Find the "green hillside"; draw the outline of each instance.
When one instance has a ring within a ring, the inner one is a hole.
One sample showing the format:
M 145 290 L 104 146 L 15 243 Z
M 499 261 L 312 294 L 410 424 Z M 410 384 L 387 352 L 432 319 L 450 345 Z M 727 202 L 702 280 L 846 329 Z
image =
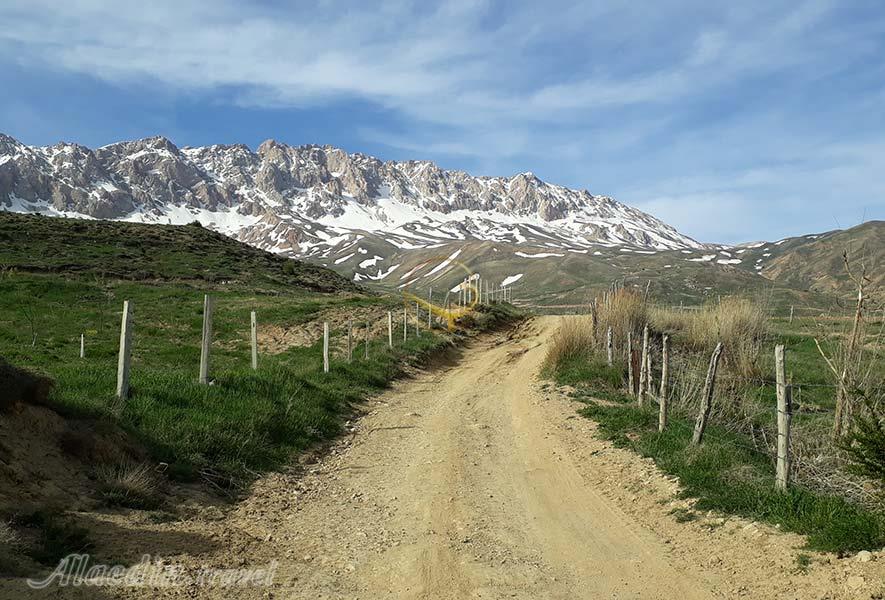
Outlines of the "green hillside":
M 255 288 L 297 288 L 324 292 L 357 291 L 354 284 L 330 270 L 263 251 L 197 225 L 182 226 L 143 224 L 93 220 L 65 219 L 0 211 L 0 268 L 14 268 L 19 271 L 99 276 L 115 279 L 165 281 L 193 281 L 216 284 L 245 285 Z

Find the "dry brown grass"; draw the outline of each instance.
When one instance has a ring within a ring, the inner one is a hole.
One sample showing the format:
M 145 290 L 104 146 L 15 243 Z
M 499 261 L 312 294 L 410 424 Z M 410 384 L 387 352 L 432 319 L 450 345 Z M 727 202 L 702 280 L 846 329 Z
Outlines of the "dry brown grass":
M 598 328 L 597 343 L 599 347 L 604 347 L 607 328 L 611 326 L 616 348 L 621 348 L 625 347 L 628 332 L 632 332 L 636 339 L 641 333 L 643 328 L 649 321 L 649 312 L 648 305 L 642 294 L 636 291 L 622 288 L 610 295 L 607 302 L 597 300 Z
M 642 329 L 648 321 L 648 307 L 643 295 L 635 290 L 619 289 L 606 297 L 598 297 L 595 301 L 596 327 L 592 313 L 563 320 L 548 349 L 545 361 L 545 367 L 553 367 L 574 356 L 587 355 L 595 352 L 601 355 L 606 355 L 606 334 L 608 327 L 612 328 L 615 353 L 620 355 L 626 346 L 627 333 L 632 332 L 635 339 L 639 339 Z
M 582 315 L 562 319 L 560 326 L 548 346 L 544 364 L 546 368 L 552 368 L 573 357 L 588 353 L 592 350 L 594 341 L 591 317 Z
M 681 311 L 677 309 L 655 307 L 650 312 L 651 323 L 656 330 L 678 335 L 681 342 L 693 350 L 700 351 L 710 351 L 720 340 L 725 347 L 725 362 L 736 374 L 747 377 L 759 375 L 759 356 L 763 344 L 769 334 L 770 327 L 766 309 L 763 305 L 743 298 L 725 298 L 719 303 L 706 305 L 701 310 L 691 311 Z

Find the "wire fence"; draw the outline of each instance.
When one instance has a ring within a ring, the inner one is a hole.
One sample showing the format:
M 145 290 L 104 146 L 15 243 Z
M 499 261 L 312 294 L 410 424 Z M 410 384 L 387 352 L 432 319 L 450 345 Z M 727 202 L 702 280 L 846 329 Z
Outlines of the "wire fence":
M 787 436 L 788 454 L 786 458 L 789 484 L 811 491 L 832 494 L 872 508 L 881 507 L 880 491 L 866 479 L 846 472 L 844 459 L 832 439 L 830 423 L 822 418 L 830 412 L 815 406 L 804 407 L 800 402 L 802 388 L 827 389 L 835 394 L 840 386 L 834 383 L 796 383 L 784 381 L 791 389 L 794 402 L 788 409 L 791 416 L 795 413 L 818 413 L 822 417 L 790 422 L 785 431 L 778 418 L 777 379 L 760 376 L 747 376 L 725 371 L 716 377 L 708 421 L 716 427 L 704 429 L 703 436 L 706 440 L 745 451 L 765 460 L 777 469 L 779 436 Z M 676 357 L 669 369 L 666 410 L 689 420 L 698 418 L 702 394 L 708 379 L 707 367 L 702 357 L 681 355 Z M 662 372 L 661 346 L 653 342 L 648 345 L 648 354 L 654 354 L 653 368 L 646 373 L 648 398 L 660 407 L 661 399 L 656 392 L 660 387 Z M 632 394 L 637 383 L 628 381 L 627 390 Z M 642 357 L 637 363 L 646 364 Z

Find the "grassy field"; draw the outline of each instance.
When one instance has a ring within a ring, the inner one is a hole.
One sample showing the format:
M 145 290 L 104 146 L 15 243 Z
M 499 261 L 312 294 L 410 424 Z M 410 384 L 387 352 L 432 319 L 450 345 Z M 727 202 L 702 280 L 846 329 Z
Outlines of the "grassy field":
M 603 434 L 617 444 L 654 459 L 663 471 L 679 477 L 685 496 L 696 499 L 697 510 L 716 510 L 770 523 L 808 536 L 808 548 L 842 553 L 885 546 L 885 506 L 870 493 L 860 502 L 854 488 L 843 487 L 846 462 L 841 450 L 831 442 L 835 389 L 833 376 L 813 341 L 818 336 L 826 352 L 836 352 L 842 334 L 850 323 L 850 318 L 795 318 L 792 324 L 786 319 L 746 314 L 753 306 L 713 308 L 706 315 L 693 312 L 687 316 L 667 314 L 624 301 L 607 314 L 600 310 L 600 322 L 623 323 L 640 340 L 636 323 L 652 322 L 652 355 L 659 361 L 661 332 L 671 335 L 670 416 L 668 428 L 659 434 L 657 402 L 641 409 L 627 392 L 627 368 L 624 353 L 616 351 L 614 366 L 607 366 L 598 342 L 593 341 L 586 316 L 564 327 L 548 357 L 545 374 L 559 384 L 574 387 L 573 396 L 587 405 L 579 412 L 597 421 Z M 794 387 L 793 439 L 795 484 L 785 493 L 774 488 L 773 444 L 776 439 L 773 346 L 780 343 L 787 348 L 787 377 Z M 701 447 L 691 446 L 690 441 L 709 353 L 720 335 L 729 340 L 717 382 L 712 419 Z M 881 315 L 869 318 L 863 360 L 872 369 L 871 382 L 885 381 L 885 350 L 881 345 Z M 853 480 L 868 491 L 876 488 L 874 480 Z M 654 391 L 661 380 L 659 365 L 653 364 Z M 812 467 L 826 469 L 824 476 L 806 470 Z M 871 384 L 870 394 L 882 389 L 876 384 Z M 626 319 L 625 311 L 636 319 Z
M 217 481 L 240 481 L 254 472 L 278 466 L 297 451 L 339 432 L 354 403 L 386 386 L 409 364 L 419 363 L 450 342 L 450 335 L 395 336 L 395 348 L 387 349 L 386 337 L 374 332 L 368 360 L 361 345 L 349 364 L 340 350 L 346 331 L 334 330 L 331 373 L 322 373 L 322 342 L 319 335 L 305 345 L 294 345 L 278 353 L 260 355 L 258 371 L 250 369 L 249 314 L 255 309 L 261 327 L 294 328 L 331 312 L 341 320 L 354 313 L 372 315 L 373 325 L 381 326 L 387 309 L 401 306 L 396 298 L 363 293 L 335 273 L 265 253 L 194 226 L 172 227 L 64 220 L 0 213 L 0 236 L 17 241 L 0 249 L 0 355 L 12 364 L 45 373 L 56 382 L 49 400 L 52 407 L 69 417 L 97 419 L 118 425 L 138 439 L 156 460 L 168 463 L 171 476 L 188 480 L 211 472 Z M 131 301 L 134 333 L 130 400 L 119 403 L 114 397 L 122 301 Z M 210 386 L 198 385 L 203 293 L 215 296 L 214 329 Z M 511 315 L 500 307 L 474 319 L 476 327 L 489 327 Z M 132 254 L 138 255 L 138 273 L 151 273 L 147 281 L 127 270 Z M 85 359 L 79 359 L 79 335 L 85 334 Z M 364 319 L 358 322 L 357 340 L 362 341 Z
M 257 296 L 245 291 L 213 291 L 216 300 L 211 376 L 215 384 L 206 387 L 197 383 L 203 290 L 177 284 L 148 285 L 132 282 L 97 282 L 30 274 L 7 274 L 0 283 L 0 312 L 13 318 L 0 320 L 0 353 L 10 362 L 46 373 L 57 383 L 50 399 L 54 408 L 69 416 L 113 419 L 144 442 L 156 459 L 170 464 L 170 472 L 186 477 L 206 468 L 234 474 L 274 467 L 293 451 L 337 433 L 350 404 L 381 388 L 400 370 L 404 357 L 419 357 L 444 341 L 428 334 L 390 351 L 376 338 L 367 361 L 359 351 L 351 364 L 334 359 L 331 374 L 322 373 L 321 342 L 260 357 L 258 371 L 250 370 L 249 312 L 256 309 L 260 325 L 295 327 L 332 308 L 347 311 L 386 302 L 378 296 L 324 297 L 302 292 Z M 130 399 L 122 404 L 114 400 L 121 306 L 124 298 L 132 302 L 134 337 Z M 86 334 L 86 359 L 78 358 L 80 333 Z
M 259 473 L 284 466 L 309 447 L 339 434 L 365 398 L 382 390 L 405 371 L 451 349 L 461 336 L 493 328 L 520 317 L 510 305 L 482 306 L 461 321 L 455 333 L 441 328 L 415 335 L 412 324 L 406 342 L 401 335 L 402 298 L 368 292 L 330 271 L 262 252 L 196 226 L 172 227 L 53 219 L 0 213 L 0 381 L 19 367 L 49 378 L 54 384 L 48 395 L 38 401 L 63 418 L 49 429 L 41 429 L 39 409 L 19 414 L 15 390 L 0 397 L 0 434 L 0 574 L 27 575 L 55 565 L 65 554 L 93 550 L 96 540 L 81 512 L 126 509 L 145 510 L 149 518 L 163 519 L 176 510 L 169 498 L 186 487 L 235 498 Z M 124 402 L 114 397 L 123 300 L 131 302 L 133 337 L 130 395 Z M 210 385 L 198 384 L 204 293 L 215 297 Z M 323 373 L 321 322 L 332 323 L 331 372 Z M 260 351 L 257 370 L 251 369 L 250 311 L 257 312 Z M 346 361 L 346 322 L 354 319 L 353 361 Z M 386 325 L 388 309 L 397 317 L 393 348 L 388 347 Z M 10 422 L 28 430 L 38 449 L 29 451 Z M 58 494 L 58 471 L 70 471 L 69 490 Z M 371 323 L 368 359 L 365 355 L 365 322 Z M 28 467 L 10 462 L 13 448 Z M 31 478 L 45 483 L 46 495 L 32 485 Z M 79 358 L 81 334 L 85 336 L 85 358 Z

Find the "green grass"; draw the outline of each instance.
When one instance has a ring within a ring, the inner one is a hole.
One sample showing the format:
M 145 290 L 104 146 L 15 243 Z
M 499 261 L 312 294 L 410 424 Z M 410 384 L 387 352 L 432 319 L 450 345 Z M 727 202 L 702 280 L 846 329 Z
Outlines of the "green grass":
M 57 382 L 49 401 L 58 411 L 69 416 L 111 419 L 143 442 L 157 460 L 170 463 L 170 472 L 185 477 L 207 468 L 235 476 L 280 465 L 295 451 L 336 434 L 354 403 L 384 388 L 406 363 L 417 363 L 447 342 L 440 336 L 425 334 L 389 350 L 383 339 L 372 340 L 369 360 L 365 360 L 361 346 L 350 364 L 334 354 L 330 374 L 322 374 L 321 339 L 309 347 L 293 347 L 278 355 L 260 355 L 258 371 L 249 368 L 249 311 L 256 308 L 260 327 L 269 323 L 291 327 L 316 317 L 318 311 L 380 305 L 387 301 L 377 297 L 322 296 L 297 291 L 287 294 L 256 295 L 245 290 L 215 291 L 216 303 L 211 374 L 214 384 L 207 386 L 197 384 L 203 291 L 186 285 L 96 281 L 19 273 L 0 279 L 0 353 L 12 363 L 45 372 Z M 132 301 L 134 340 L 130 400 L 119 404 L 114 398 L 120 315 L 123 298 Z M 78 359 L 80 332 L 86 332 L 86 359 Z M 340 341 L 346 333 L 335 330 L 333 340 Z
M 394 349 L 387 348 L 386 337 L 371 340 L 369 358 L 365 360 L 361 329 L 351 364 L 343 358 L 344 331 L 333 331 L 331 373 L 322 373 L 322 340 L 305 347 L 292 347 L 277 355 L 259 355 L 259 370 L 250 369 L 249 312 L 256 309 L 260 328 L 269 325 L 295 327 L 317 318 L 320 311 L 333 309 L 345 316 L 351 309 L 375 307 L 381 311 L 394 300 L 375 296 L 344 294 L 322 294 L 298 289 L 261 294 L 241 286 L 219 289 L 182 282 L 135 282 L 17 272 L 0 276 L 0 354 L 12 363 L 45 373 L 57 382 L 49 401 L 58 412 L 71 417 L 99 419 L 116 423 L 140 441 L 156 460 L 168 463 L 171 476 L 188 480 L 208 471 L 219 476 L 222 482 L 238 481 L 256 471 L 275 468 L 309 445 L 336 435 L 358 401 L 385 388 L 409 364 L 417 364 L 449 343 L 449 337 L 425 332 L 417 339 L 411 331 L 407 343 L 397 334 Z M 133 353 L 129 400 L 122 404 L 114 399 L 120 318 L 124 298 L 131 302 L 133 317 Z M 207 290 L 215 296 L 214 327 L 210 377 L 215 384 L 208 386 L 198 384 L 203 295 Z M 482 308 L 470 319 L 473 329 L 490 329 L 519 316 L 509 304 Z M 79 359 L 79 335 L 86 332 L 86 359 Z
M 624 376 L 625 366 L 619 362 L 609 366 L 605 362 L 590 354 L 570 356 L 556 365 L 547 367 L 542 375 L 554 380 L 558 385 L 567 385 L 577 388 L 576 399 L 595 398 L 619 403 L 628 402 L 633 399 L 624 390 L 626 385 Z
M 581 409 L 581 414 L 597 421 L 604 436 L 619 446 L 629 448 L 646 457 L 651 457 L 664 472 L 679 477 L 685 497 L 696 498 L 696 510 L 715 510 L 781 526 L 785 530 L 807 535 L 808 549 L 844 553 L 867 549 L 877 549 L 885 545 L 885 524 L 882 517 L 849 503 L 841 498 L 819 494 L 794 486 L 785 491 L 777 490 L 774 485 L 774 471 L 769 458 L 748 448 L 750 442 L 738 434 L 731 433 L 714 425 L 708 427 L 705 441 L 698 447 L 690 445 L 693 423 L 687 419 L 672 416 L 664 433 L 657 433 L 657 411 L 653 408 L 641 409 L 633 405 L 604 406 L 592 404 Z
M 254 289 L 285 289 L 298 288 L 322 292 L 353 291 L 357 289 L 352 282 L 327 269 L 259 250 L 199 226 L 152 225 L 92 220 L 64 219 L 0 211 L 0 269 L 13 269 L 26 272 L 58 273 L 112 279 L 147 280 L 189 280 L 229 285 L 248 284 Z

